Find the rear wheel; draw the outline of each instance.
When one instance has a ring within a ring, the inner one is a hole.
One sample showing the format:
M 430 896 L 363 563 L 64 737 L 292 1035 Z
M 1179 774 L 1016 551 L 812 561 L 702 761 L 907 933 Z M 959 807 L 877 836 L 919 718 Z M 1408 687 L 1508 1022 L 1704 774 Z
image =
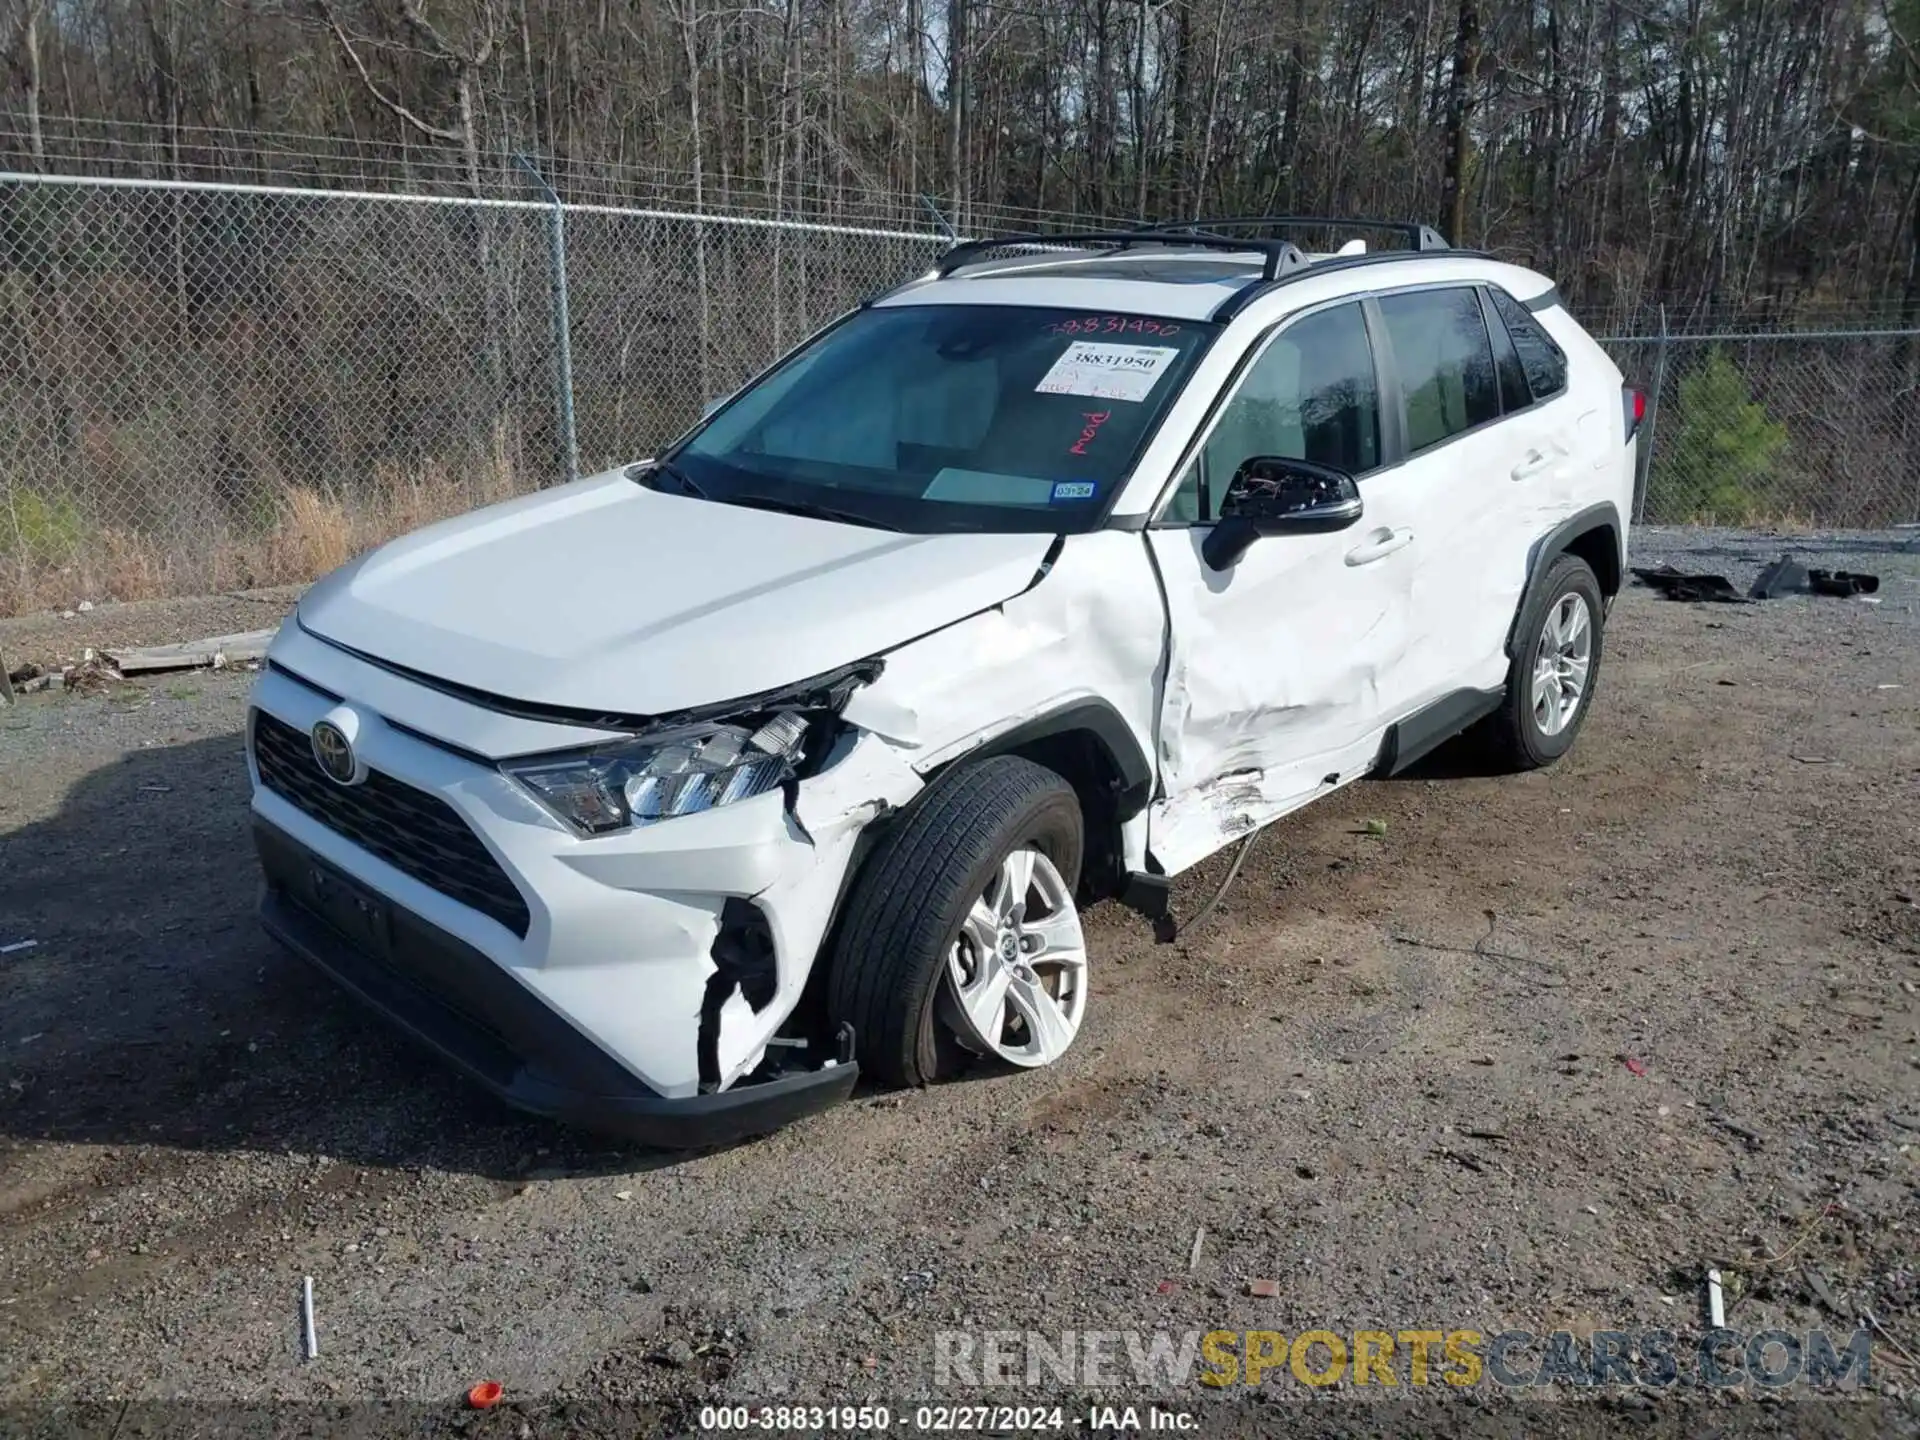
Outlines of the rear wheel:
M 1604 608 L 1599 584 L 1591 568 L 1579 556 L 1564 554 L 1555 559 L 1519 621 L 1519 641 L 1511 662 L 1504 701 L 1490 730 L 1498 760 L 1518 771 L 1549 765 L 1570 749 L 1589 709 L 1602 658 Z
M 1074 897 L 1083 852 L 1082 817 L 1074 791 L 1060 775 L 1022 758 L 1003 756 L 945 773 L 917 799 L 867 862 L 848 900 L 829 974 L 829 1007 L 834 1024 L 851 1023 L 857 1056 L 864 1071 L 890 1084 L 914 1085 L 951 1075 L 982 1054 L 1028 1068 L 1053 1063 L 1072 1045 L 1084 1016 L 1088 993 L 1087 956 Z

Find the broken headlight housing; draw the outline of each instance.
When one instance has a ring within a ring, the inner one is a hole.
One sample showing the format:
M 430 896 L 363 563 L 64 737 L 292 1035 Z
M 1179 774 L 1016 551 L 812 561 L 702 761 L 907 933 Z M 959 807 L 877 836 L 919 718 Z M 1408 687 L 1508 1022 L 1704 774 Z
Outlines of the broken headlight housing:
M 582 834 L 597 835 L 629 827 L 639 827 L 711 809 L 773 790 L 794 776 L 816 738 L 818 716 L 790 708 L 745 720 L 699 724 L 636 738 L 562 758 L 546 757 L 509 763 L 502 767 L 554 814 Z

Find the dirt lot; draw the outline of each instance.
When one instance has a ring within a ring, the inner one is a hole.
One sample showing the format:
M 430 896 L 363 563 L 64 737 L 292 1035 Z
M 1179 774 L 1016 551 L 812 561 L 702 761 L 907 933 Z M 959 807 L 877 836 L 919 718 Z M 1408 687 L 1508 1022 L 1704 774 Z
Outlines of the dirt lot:
M 419 1401 L 443 1415 L 475 1380 L 499 1379 L 529 1417 L 565 1401 L 647 1402 L 656 1421 L 689 1427 L 700 1400 L 926 1400 L 937 1330 L 1668 1329 L 1697 1334 L 1703 1269 L 1723 1269 L 1734 1328 L 1851 1331 L 1862 1308 L 1883 1326 L 1872 1377 L 1884 1407 L 1846 1412 L 1857 1434 L 1912 1424 L 1920 1403 L 1920 555 L 1898 541 L 1855 540 L 1841 562 L 1883 575 L 1882 603 L 1801 599 L 1745 607 L 1672 604 L 1632 589 L 1616 608 L 1597 708 L 1575 754 L 1548 773 L 1489 779 L 1449 752 L 1410 779 L 1357 786 L 1265 833 L 1229 896 L 1195 937 L 1166 947 L 1114 906 L 1093 915 L 1095 1000 L 1082 1041 L 1059 1068 L 857 1100 L 764 1141 L 701 1157 L 626 1154 L 506 1112 L 391 1039 L 257 933 L 240 737 L 248 675 L 202 674 L 0 709 L 0 943 L 38 942 L 0 957 L 0 1401 L 196 1398 Z M 89 642 L 75 626 L 151 640 L 188 638 L 175 611 L 149 636 L 138 612 L 12 623 L 0 638 L 12 661 Z M 1637 555 L 1747 576 L 1766 548 L 1656 537 Z M 322 1358 L 301 1363 L 295 1305 L 302 1275 L 315 1280 Z M 1175 907 L 1192 914 L 1225 870 L 1217 860 L 1181 881 Z M 272 606 L 230 601 L 207 631 L 271 623 Z M 1190 1388 L 1194 1408 L 1232 1402 Z

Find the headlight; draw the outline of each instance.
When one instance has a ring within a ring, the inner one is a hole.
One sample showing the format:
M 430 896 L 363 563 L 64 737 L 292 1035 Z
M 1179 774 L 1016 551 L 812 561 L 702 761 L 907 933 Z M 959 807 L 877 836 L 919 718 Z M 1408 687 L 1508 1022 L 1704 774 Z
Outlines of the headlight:
M 755 722 L 703 724 L 611 745 L 562 759 L 540 759 L 507 764 L 503 768 L 562 820 L 588 835 L 651 824 L 763 794 L 787 780 L 804 757 L 812 724 L 807 713 L 787 709 Z

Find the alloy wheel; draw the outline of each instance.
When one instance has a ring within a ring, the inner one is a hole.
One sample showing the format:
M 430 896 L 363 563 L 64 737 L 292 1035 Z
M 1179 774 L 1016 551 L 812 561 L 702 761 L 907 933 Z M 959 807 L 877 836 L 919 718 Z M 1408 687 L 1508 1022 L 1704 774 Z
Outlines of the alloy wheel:
M 1592 616 L 1586 599 L 1576 592 L 1565 593 L 1548 609 L 1534 651 L 1530 697 L 1535 725 L 1543 736 L 1557 736 L 1575 719 L 1586 693 L 1591 665 L 1593 634 Z
M 968 911 L 948 955 L 942 1007 L 963 1044 L 1022 1067 L 1039 1067 L 1057 1060 L 1074 1041 L 1086 1008 L 1088 960 L 1081 924 L 1071 892 L 1053 862 L 1037 848 L 1023 847 L 1010 851 Z

